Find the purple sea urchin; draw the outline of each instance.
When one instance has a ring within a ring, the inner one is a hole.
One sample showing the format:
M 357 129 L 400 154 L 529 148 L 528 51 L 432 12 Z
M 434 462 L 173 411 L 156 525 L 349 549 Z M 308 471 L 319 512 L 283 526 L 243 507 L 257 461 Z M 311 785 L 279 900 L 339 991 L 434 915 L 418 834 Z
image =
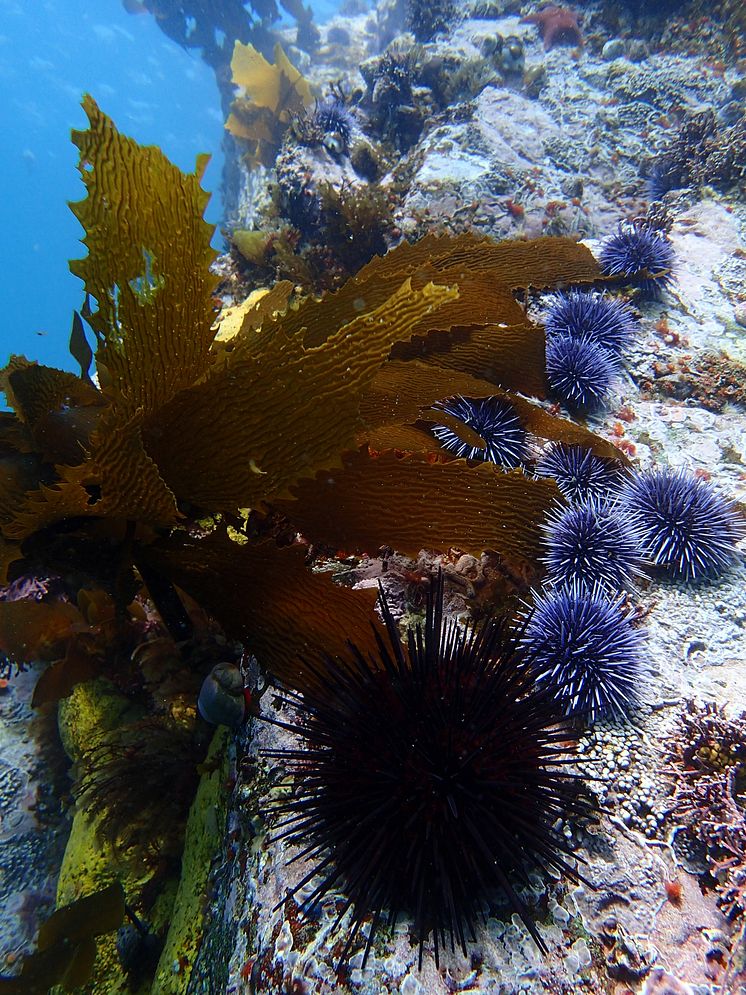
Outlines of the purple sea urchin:
M 624 715 L 639 701 L 645 633 L 633 626 L 634 609 L 624 608 L 622 596 L 611 597 L 599 586 L 589 587 L 577 581 L 536 595 L 522 638 L 535 670 L 539 687 L 549 689 L 556 696 L 566 715 L 584 718 L 591 722 L 606 714 Z
M 627 303 L 617 298 L 591 292 L 570 291 L 558 294 L 551 298 L 545 320 L 545 330 L 548 337 L 568 336 L 574 339 L 587 339 L 603 347 L 616 356 L 633 340 L 636 323 L 633 311 Z
M 581 504 L 565 508 L 554 509 L 544 527 L 545 540 L 548 550 L 545 561 L 550 580 L 557 584 L 582 582 L 589 586 L 597 585 L 610 592 L 628 589 L 633 585 L 635 576 L 640 574 L 639 538 L 635 528 L 634 520 L 624 519 L 613 505 L 598 499 L 590 498 Z
M 673 282 L 672 270 L 674 262 L 674 252 L 673 247 L 665 232 L 645 224 L 625 221 L 619 224 L 617 232 L 606 239 L 601 248 L 599 259 L 604 274 L 613 276 L 620 275 L 647 295 L 656 297 Z
M 485 442 L 485 447 L 475 447 L 461 439 L 452 428 L 444 425 L 435 425 L 432 429 L 433 434 L 444 448 L 461 458 L 493 462 L 506 468 L 518 468 L 526 455 L 526 433 L 512 405 L 507 401 L 495 396 L 479 399 L 470 399 L 458 396 L 435 406 L 459 420 L 479 435 Z
M 336 923 L 351 909 L 351 924 L 340 962 L 348 958 L 366 918 L 372 917 L 363 959 L 365 965 L 379 923 L 393 925 L 402 913 L 411 916 L 422 959 L 424 942 L 432 931 L 435 959 L 446 945 L 464 950 L 489 901 L 502 897 L 519 916 L 541 950 L 546 946 L 515 883 L 526 883 L 529 869 L 543 874 L 550 868 L 577 878 L 565 859 L 571 852 L 554 826 L 559 819 L 573 820 L 592 810 L 576 793 L 572 776 L 565 773 L 573 758 L 566 752 L 575 735 L 562 721 L 559 707 L 550 693 L 539 690 L 506 623 L 492 619 L 478 630 L 443 621 L 442 576 L 428 598 L 425 626 L 414 629 L 404 646 L 385 599 L 381 600 L 387 638 L 379 638 L 377 659 L 366 658 L 351 644 L 348 659 L 328 659 L 322 672 L 311 667 L 317 689 L 304 695 L 287 691 L 280 699 L 299 713 L 299 722 L 272 721 L 302 737 L 300 746 L 268 753 L 288 766 L 294 777 L 294 793 L 274 803 L 272 815 L 281 817 L 278 837 L 298 846 L 313 865 L 293 893 L 320 879 L 301 905 L 307 911 L 328 893 L 341 891 L 347 896 Z
M 608 401 L 618 368 L 615 358 L 606 349 L 587 338 L 576 338 L 566 335 L 558 335 L 548 339 L 546 346 L 546 372 L 550 393 L 572 412 L 580 414 L 593 413 L 603 408 Z
M 689 582 L 718 576 L 734 562 L 736 555 L 735 545 L 744 534 L 744 522 L 734 506 L 715 491 L 711 485 L 682 469 L 664 468 L 646 471 L 630 479 L 621 494 L 622 505 L 631 511 L 638 523 L 640 549 L 653 563 L 664 568 L 673 576 Z
M 554 478 L 563 496 L 572 503 L 578 503 L 592 498 L 605 499 L 620 488 L 625 477 L 620 465 L 612 460 L 596 456 L 592 451 L 581 446 L 561 443 L 554 443 L 542 456 L 536 467 L 536 476 Z
M 322 143 L 331 152 L 337 154 L 347 153 L 353 129 L 353 120 L 351 115 L 340 99 L 331 97 L 317 103 L 312 118 L 313 124 L 322 135 Z

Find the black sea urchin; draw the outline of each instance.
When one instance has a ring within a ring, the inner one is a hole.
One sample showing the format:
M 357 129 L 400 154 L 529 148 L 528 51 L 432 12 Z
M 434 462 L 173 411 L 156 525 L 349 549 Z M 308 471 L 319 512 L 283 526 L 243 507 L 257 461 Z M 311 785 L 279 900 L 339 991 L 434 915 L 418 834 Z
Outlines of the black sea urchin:
M 630 588 L 640 571 L 639 539 L 634 519 L 624 518 L 616 508 L 603 500 L 591 498 L 578 505 L 555 509 L 550 515 L 544 528 L 545 540 L 548 550 L 544 560 L 550 580 L 558 585 L 579 580 L 589 586 L 597 585 L 611 592 Z
M 353 127 L 353 120 L 350 113 L 341 100 L 335 97 L 331 97 L 317 103 L 312 118 L 313 124 L 322 135 L 321 142 L 329 151 L 335 154 L 344 154 L 348 153 Z
M 644 472 L 630 479 L 621 494 L 622 505 L 631 512 L 638 524 L 640 549 L 644 555 L 657 565 L 663 567 L 673 576 L 689 582 L 718 576 L 734 562 L 736 555 L 735 545 L 744 534 L 744 521 L 733 505 L 715 491 L 711 485 L 685 470 L 664 468 Z
M 566 772 L 575 735 L 564 725 L 552 694 L 539 690 L 506 623 L 493 619 L 477 630 L 443 621 L 442 577 L 429 597 L 425 625 L 410 631 L 405 647 L 385 599 L 381 601 L 387 639 L 379 638 L 376 658 L 366 658 L 352 644 L 347 659 L 328 659 L 323 670 L 309 667 L 317 689 L 304 694 L 288 692 L 280 699 L 299 713 L 299 722 L 274 722 L 300 735 L 300 746 L 268 753 L 289 767 L 294 777 L 293 795 L 274 804 L 272 815 L 282 817 L 278 837 L 301 848 L 296 859 L 308 859 L 313 865 L 293 891 L 313 887 L 301 906 L 307 911 L 328 893 L 343 893 L 346 898 L 336 924 L 351 909 L 351 922 L 340 962 L 346 961 L 367 917 L 372 918 L 362 963 L 366 962 L 377 927 L 385 920 L 392 926 L 402 914 L 409 916 L 419 942 L 421 966 L 424 942 L 432 931 L 436 963 L 444 946 L 463 950 L 493 899 L 507 901 L 542 950 L 546 947 L 517 886 L 528 885 L 528 872 L 553 870 L 578 877 L 565 859 L 572 853 L 554 827 L 558 820 L 574 820 L 592 810 L 576 791 L 575 778 Z
M 548 339 L 546 346 L 546 373 L 551 395 L 561 402 L 572 412 L 580 414 L 590 414 L 602 409 L 608 401 L 618 370 L 616 359 L 609 351 L 587 338 L 574 338 L 568 335 L 558 335 Z
M 432 429 L 433 434 L 444 448 L 462 458 L 492 462 L 506 468 L 518 468 L 526 453 L 526 433 L 513 406 L 507 401 L 495 396 L 479 399 L 469 399 L 458 396 L 436 406 L 441 410 L 461 421 L 484 440 L 485 447 L 473 446 L 461 439 L 451 427 L 436 424 Z
M 644 224 L 621 221 L 616 232 L 603 243 L 599 257 L 602 270 L 607 275 L 624 277 L 628 282 L 639 288 L 646 295 L 656 297 L 673 282 L 674 249 L 665 232 Z
M 620 355 L 633 339 L 636 325 L 634 313 L 627 303 L 617 298 L 591 292 L 570 291 L 556 295 L 550 299 L 544 323 L 547 336 L 552 337 L 563 335 L 576 339 L 585 338 L 603 347 L 615 355 Z
M 536 467 L 536 476 L 553 478 L 564 497 L 573 504 L 593 498 L 606 499 L 620 488 L 624 478 L 623 472 L 619 464 L 612 460 L 597 456 L 590 450 L 582 446 L 554 443 L 542 456 Z
M 645 641 L 644 633 L 632 625 L 634 610 L 624 608 L 620 596 L 612 598 L 599 586 L 590 588 L 578 582 L 535 595 L 522 642 L 530 652 L 539 685 L 554 694 L 568 716 L 578 716 L 591 722 L 606 714 L 623 715 L 639 701 L 642 673 L 642 660 Z

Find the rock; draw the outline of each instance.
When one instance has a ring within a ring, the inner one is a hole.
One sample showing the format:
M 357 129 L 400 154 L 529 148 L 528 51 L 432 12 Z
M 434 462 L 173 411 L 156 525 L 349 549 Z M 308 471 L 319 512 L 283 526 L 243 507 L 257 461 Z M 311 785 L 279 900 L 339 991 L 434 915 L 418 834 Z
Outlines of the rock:
M 625 53 L 625 46 L 623 41 L 618 38 L 613 38 L 605 43 L 602 50 L 602 57 L 607 61 L 612 61 L 618 58 L 624 57 Z

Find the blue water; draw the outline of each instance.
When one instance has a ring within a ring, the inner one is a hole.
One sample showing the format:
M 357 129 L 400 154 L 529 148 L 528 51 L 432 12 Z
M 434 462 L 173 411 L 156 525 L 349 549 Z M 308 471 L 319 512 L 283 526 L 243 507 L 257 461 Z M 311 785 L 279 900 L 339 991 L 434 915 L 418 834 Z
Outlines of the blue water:
M 84 192 L 76 169 L 77 151 L 70 141 L 70 128 L 85 128 L 88 122 L 80 106 L 81 94 L 89 91 L 102 109 L 113 118 L 120 130 L 142 143 L 159 145 L 180 168 L 192 171 L 197 152 L 213 155 L 204 180 L 205 189 L 218 192 L 222 165 L 220 147 L 224 129 L 219 95 L 212 70 L 200 60 L 199 52 L 184 50 L 160 31 L 152 15 L 128 15 L 119 0 L 0 0 L 0 149 L 3 183 L 0 222 L 0 318 L 2 330 L 1 365 L 10 353 L 21 353 L 40 362 L 78 371 L 67 347 L 73 310 L 83 303 L 82 284 L 68 272 L 67 260 L 86 254 L 79 242 L 82 230 L 66 204 L 82 198 Z M 214 223 L 221 219 L 220 194 L 214 193 L 206 216 Z

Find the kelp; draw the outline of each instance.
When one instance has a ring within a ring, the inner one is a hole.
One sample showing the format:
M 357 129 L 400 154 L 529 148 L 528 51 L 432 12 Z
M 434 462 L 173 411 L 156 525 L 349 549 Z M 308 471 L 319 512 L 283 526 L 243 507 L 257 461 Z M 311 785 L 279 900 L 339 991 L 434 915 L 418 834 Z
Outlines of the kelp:
M 372 455 L 365 450 L 346 456 L 341 470 L 321 471 L 314 480 L 303 481 L 292 488 L 293 501 L 275 501 L 276 509 L 291 514 L 301 531 L 312 540 L 349 551 L 374 553 L 384 544 L 413 557 L 423 548 L 448 550 L 451 546 L 477 555 L 486 550 L 498 552 L 506 560 L 523 561 L 522 567 L 536 562 L 541 550 L 540 526 L 552 504 L 561 499 L 554 481 L 529 479 L 522 471 L 504 472 L 490 462 L 470 465 L 464 460 L 435 461 L 429 453 L 400 456 L 393 452 Z M 397 515 L 394 509 L 400 504 L 407 508 L 407 516 Z
M 275 46 L 274 63 L 268 62 L 254 46 L 236 41 L 231 62 L 232 82 L 244 91 L 233 102 L 225 128 L 234 135 L 247 143 L 249 163 L 272 165 L 285 133 L 293 117 L 312 104 L 312 93 L 309 83 L 290 61 L 279 43 Z
M 346 653 L 348 639 L 366 653 L 375 649 L 375 632 L 381 629 L 373 610 L 377 596 L 374 590 L 353 591 L 335 584 L 329 573 L 313 573 L 305 565 L 307 548 L 300 544 L 279 547 L 273 539 L 241 543 L 232 538 L 225 528 L 218 528 L 208 536 L 198 539 L 182 533 L 163 540 L 144 551 L 149 563 L 171 577 L 230 632 L 237 638 L 245 640 L 266 670 L 290 686 L 302 686 L 307 678 L 304 661 L 318 664 L 324 653 L 332 657 Z
M 24 958 L 19 977 L 0 978 L 0 994 L 5 995 L 46 995 L 51 987 L 58 985 L 67 993 L 87 983 L 92 975 L 96 953 L 96 937 L 117 930 L 124 922 L 125 902 L 123 889 L 118 881 L 97 892 L 79 899 L 55 911 L 39 930 L 36 952 Z
M 371 592 L 346 591 L 304 565 L 308 540 L 338 551 L 375 553 L 383 545 L 414 555 L 422 548 L 496 552 L 508 577 L 535 578 L 540 572 L 538 526 L 557 493 L 554 483 L 459 460 L 443 452 L 429 430 L 437 417 L 432 405 L 454 394 L 506 397 L 536 439 L 575 442 L 622 461 L 612 445 L 516 393 L 544 397 L 544 330 L 528 321 L 520 296 L 532 289 L 596 282 L 599 268 L 586 247 L 562 238 L 496 244 L 481 235 L 430 235 L 375 258 L 335 292 L 296 302 L 287 282 L 258 294 L 217 325 L 210 228 L 201 217 L 208 195 L 200 188 L 204 159 L 192 174 L 181 174 L 157 151 L 125 139 L 88 96 L 84 102 L 91 128 L 74 134 L 88 197 L 72 207 L 84 227 L 89 256 L 72 264 L 96 308 L 85 312 L 96 339 L 95 363 L 97 384 L 15 358 L 2 375 L 15 415 L 0 418 L 0 556 L 13 575 L 58 565 L 60 549 L 79 570 L 97 571 L 85 540 L 99 522 L 110 559 L 107 576 L 96 578 L 111 594 L 122 618 L 138 583 L 163 612 L 180 603 L 173 584 L 187 592 L 234 637 L 244 639 L 266 668 L 289 684 L 303 682 L 301 660 L 342 652 L 347 638 L 372 647 L 374 617 Z M 263 107 L 274 114 L 311 95 L 279 57 L 274 68 L 250 55 L 243 79 Z M 286 534 L 305 537 L 287 548 L 247 532 L 236 542 L 239 509 L 252 509 L 256 520 L 284 516 Z M 39 698 L 63 694 L 94 660 L 72 642 Z M 78 334 L 73 345 L 86 375 L 88 358 Z M 46 428 L 51 415 L 58 430 L 52 441 Z M 453 418 L 456 432 L 475 435 Z
M 305 348 L 299 336 L 286 335 L 282 319 L 261 330 L 252 340 L 238 345 L 222 367 L 162 409 L 155 433 L 147 436 L 147 443 L 171 489 L 202 507 L 224 511 L 256 504 L 286 490 L 294 481 L 338 460 L 339 453 L 355 445 L 361 397 L 396 340 L 407 337 L 413 324 L 456 295 L 457 291 L 428 284 L 416 293 L 407 280 L 381 306 L 358 317 L 345 314 L 336 330 L 319 347 Z M 210 410 L 209 422 L 202 414 Z

